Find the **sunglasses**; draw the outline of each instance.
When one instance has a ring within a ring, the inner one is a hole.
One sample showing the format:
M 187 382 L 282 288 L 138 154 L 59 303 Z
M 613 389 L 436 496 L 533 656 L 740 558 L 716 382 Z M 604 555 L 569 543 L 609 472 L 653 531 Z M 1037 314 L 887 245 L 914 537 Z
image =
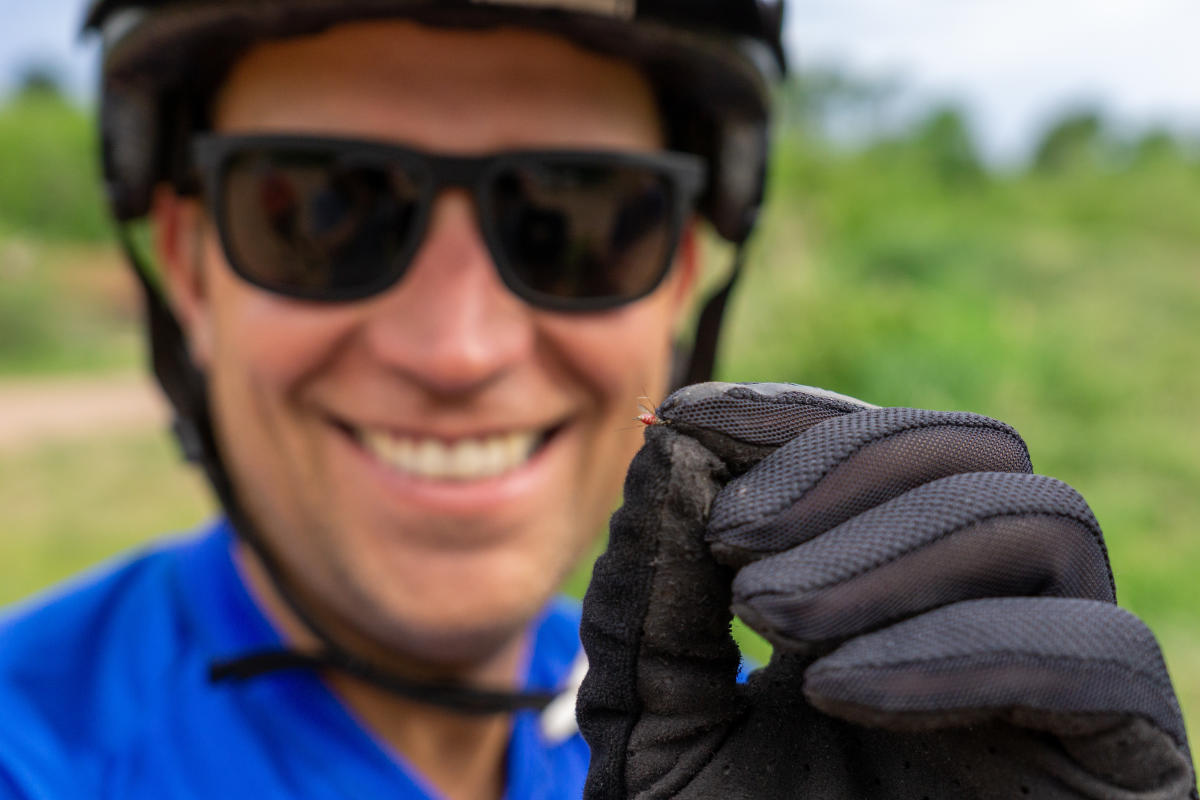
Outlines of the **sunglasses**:
M 703 160 L 690 154 L 549 150 L 503 152 L 477 157 L 447 156 L 379 142 L 287 136 L 226 136 L 206 134 L 195 137 L 192 156 L 227 260 L 238 275 L 264 290 L 299 299 L 329 302 L 358 300 L 382 292 L 402 278 L 422 243 L 437 193 L 447 186 L 471 191 L 485 243 L 505 285 L 535 307 L 563 311 L 596 311 L 631 303 L 655 290 L 668 273 L 682 232 L 706 176 Z

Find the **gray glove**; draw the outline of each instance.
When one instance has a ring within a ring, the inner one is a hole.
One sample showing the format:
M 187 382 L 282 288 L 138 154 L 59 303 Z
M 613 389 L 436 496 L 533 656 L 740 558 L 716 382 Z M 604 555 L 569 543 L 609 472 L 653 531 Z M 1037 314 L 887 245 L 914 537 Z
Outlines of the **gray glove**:
M 609 548 L 598 562 L 584 603 L 582 637 L 591 665 L 577 703 L 581 728 L 593 754 L 585 796 L 599 798 L 1021 798 L 1197 798 L 1180 710 L 1154 637 L 1139 620 L 1116 606 L 1111 572 L 1099 527 L 1081 496 L 1061 482 L 1032 474 L 1025 444 L 1009 426 L 972 414 L 872 408 L 846 398 L 796 386 L 704 384 L 678 391 L 663 404 L 627 477 L 624 507 L 613 517 Z M 738 685 L 739 652 L 729 635 L 731 610 L 775 645 L 771 663 Z

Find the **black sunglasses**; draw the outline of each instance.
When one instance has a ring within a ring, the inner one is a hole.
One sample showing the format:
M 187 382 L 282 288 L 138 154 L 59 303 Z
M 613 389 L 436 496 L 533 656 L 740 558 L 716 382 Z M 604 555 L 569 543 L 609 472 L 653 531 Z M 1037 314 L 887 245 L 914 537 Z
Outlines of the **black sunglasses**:
M 682 230 L 705 178 L 704 161 L 690 154 L 549 150 L 504 152 L 478 157 L 447 156 L 379 142 L 287 136 L 226 136 L 207 134 L 195 137 L 192 156 L 227 259 L 237 274 L 256 286 L 289 297 L 328 302 L 362 299 L 387 289 L 401 279 L 422 241 L 436 195 L 447 186 L 471 190 L 485 241 L 504 283 L 517 295 L 536 307 L 568 311 L 595 311 L 630 303 L 652 292 L 669 272 Z

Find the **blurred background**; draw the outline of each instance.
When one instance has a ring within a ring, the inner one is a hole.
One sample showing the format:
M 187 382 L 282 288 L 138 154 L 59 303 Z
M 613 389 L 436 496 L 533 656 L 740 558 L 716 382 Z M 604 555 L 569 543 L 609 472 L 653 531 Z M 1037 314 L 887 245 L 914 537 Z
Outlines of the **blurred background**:
M 789 381 L 824 386 L 881 404 L 978 411 L 1013 423 L 1027 438 L 1037 470 L 1070 482 L 1089 500 L 1107 534 L 1122 603 L 1155 628 L 1183 701 L 1193 743 L 1200 742 L 1200 327 L 1200 94 L 1193 33 L 1200 28 L 1200 6 L 1192 0 L 974 0 L 812 0 L 792 1 L 788 32 L 795 74 L 779 92 L 780 118 L 769 212 L 728 326 L 720 372 L 723 379 Z M 101 203 L 93 126 L 96 43 L 77 40 L 81 0 L 11 4 L 0 32 L 0 602 L 7 603 L 164 531 L 188 529 L 213 511 L 205 487 L 178 459 L 161 405 L 144 375 L 136 295 L 115 248 Z

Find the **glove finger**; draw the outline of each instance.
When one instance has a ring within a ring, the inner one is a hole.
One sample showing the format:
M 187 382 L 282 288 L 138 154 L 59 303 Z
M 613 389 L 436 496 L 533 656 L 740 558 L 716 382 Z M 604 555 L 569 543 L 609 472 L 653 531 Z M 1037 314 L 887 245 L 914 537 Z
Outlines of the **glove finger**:
M 675 392 L 656 412 L 662 424 L 648 427 L 646 445 L 632 463 L 626 482 L 624 506 L 613 518 L 608 549 L 597 562 L 584 603 L 581 636 L 591 667 L 580 691 L 577 707 L 581 730 L 592 751 L 587 797 L 623 797 L 651 789 L 660 796 L 672 796 L 676 783 L 697 772 L 722 739 L 724 728 L 742 712 L 735 679 L 741 657 L 729 634 L 731 570 L 713 560 L 703 534 L 712 500 L 720 486 L 803 429 L 822 420 L 866 408 L 866 404 L 806 387 L 771 385 L 700 384 Z
M 741 656 L 729 633 L 731 572 L 713 560 L 702 535 L 712 497 L 728 477 L 724 463 L 698 443 L 663 424 L 646 429 L 646 444 L 635 458 L 626 479 L 624 505 L 613 517 L 608 548 L 598 560 L 583 605 L 581 638 L 591 665 L 578 695 L 577 711 L 581 730 L 592 752 L 587 797 L 624 797 L 669 785 L 672 773 L 693 774 L 703 765 L 693 762 L 712 752 L 725 726 L 739 714 L 736 681 Z
M 1090 776 L 1100 776 L 1119 786 L 1170 786 L 1173 791 L 1155 797 L 1184 797 L 1195 784 L 1181 711 L 1154 635 L 1138 618 L 1112 604 L 1075 598 L 997 598 L 958 603 L 852 640 L 812 665 L 806 673 L 805 695 L 813 705 L 828 714 L 863 725 L 906 731 L 965 726 L 997 721 L 1057 735 L 1069 755 Z M 1086 777 L 1071 780 L 1082 785 Z
M 738 564 L 795 546 L 913 488 L 942 477 L 967 472 L 1032 472 L 1027 446 L 1014 429 L 996 420 L 970 413 L 890 408 L 863 411 L 823 421 L 791 440 L 727 486 L 715 500 L 708 535 L 720 557 Z
M 666 399 L 656 412 L 660 420 L 699 441 L 724 460 L 734 475 L 739 474 L 798 434 L 823 421 L 875 407 L 858 400 L 817 388 L 788 384 L 744 384 L 709 382 L 686 387 L 675 392 Z
M 1013 596 L 1064 596 L 1115 602 L 1113 583 L 1100 528 L 1083 498 L 1067 484 L 1045 476 L 1015 473 L 971 473 L 944 478 L 912 490 L 858 516 L 811 541 L 742 568 L 732 587 L 735 612 L 776 645 L 807 652 L 932 609 L 971 598 Z

